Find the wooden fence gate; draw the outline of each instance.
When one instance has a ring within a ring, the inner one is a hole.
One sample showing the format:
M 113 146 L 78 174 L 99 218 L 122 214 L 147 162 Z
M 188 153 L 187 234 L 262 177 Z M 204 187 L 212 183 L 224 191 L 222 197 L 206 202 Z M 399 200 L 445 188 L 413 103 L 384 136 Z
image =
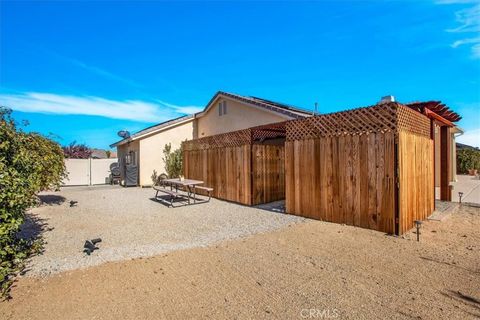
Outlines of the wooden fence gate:
M 184 177 L 205 181 L 205 185 L 214 189 L 212 197 L 248 205 L 254 205 L 271 202 L 285 198 L 285 148 L 283 142 L 285 131 L 282 123 L 268 126 L 268 131 L 265 126 L 252 128 L 183 142 Z
M 280 200 L 285 198 L 285 147 L 282 145 L 252 145 L 252 204 L 256 205 L 270 202 Z

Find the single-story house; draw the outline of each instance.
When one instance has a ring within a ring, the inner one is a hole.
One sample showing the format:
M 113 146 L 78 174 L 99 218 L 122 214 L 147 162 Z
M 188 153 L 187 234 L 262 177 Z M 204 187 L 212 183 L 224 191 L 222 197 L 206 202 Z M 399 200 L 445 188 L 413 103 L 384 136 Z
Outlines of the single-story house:
M 182 141 L 196 139 L 273 123 L 304 118 L 312 116 L 312 112 L 280 103 L 256 97 L 245 96 L 219 91 L 209 101 L 203 111 L 163 122 L 144 129 L 111 145 L 117 148 L 117 153 L 122 172 L 123 180 L 126 175 L 135 177 L 129 185 L 149 186 L 153 183 L 151 177 L 155 169 L 157 174 L 164 173 L 163 149 L 166 143 L 171 143 L 173 151 L 181 146 Z M 449 132 L 448 146 L 455 146 L 455 137 L 463 132 L 461 128 L 451 123 L 460 120 L 459 116 L 439 101 L 405 103 L 407 107 L 422 113 L 431 112 L 439 114 L 443 117 L 432 122 L 432 132 L 435 142 L 435 183 L 438 199 L 440 190 L 441 172 L 440 131 L 446 119 L 451 128 Z M 448 181 L 456 181 L 456 147 L 448 147 L 449 160 Z M 389 96 L 382 98 L 379 104 L 390 102 L 394 97 Z
M 210 100 L 203 111 L 195 114 L 179 117 L 144 129 L 111 145 L 117 148 L 117 153 L 123 176 L 129 175 L 135 177 L 129 181 L 137 181 L 133 185 L 148 186 L 152 184 L 151 176 L 155 170 L 159 174 L 164 172 L 163 149 L 166 143 L 171 143 L 173 150 L 180 147 L 182 141 L 200 138 L 262 125 L 312 116 L 312 112 L 307 111 L 287 105 L 260 98 L 240 95 L 219 91 Z

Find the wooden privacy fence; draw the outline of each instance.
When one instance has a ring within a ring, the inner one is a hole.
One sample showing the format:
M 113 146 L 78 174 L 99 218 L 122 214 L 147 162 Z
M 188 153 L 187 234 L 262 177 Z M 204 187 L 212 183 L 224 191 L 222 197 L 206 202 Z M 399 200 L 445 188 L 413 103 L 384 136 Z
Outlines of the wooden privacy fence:
M 311 218 L 327 221 L 351 225 L 394 233 L 394 133 L 386 132 L 350 136 L 350 135 L 291 141 L 286 143 L 286 160 L 287 164 L 286 185 L 286 211 Z
M 184 176 L 190 178 L 204 181 L 206 186 L 213 188 L 212 196 L 217 198 L 249 205 L 254 205 L 284 199 L 285 195 L 284 144 L 269 144 L 270 139 L 285 139 L 284 124 L 273 124 L 275 125 L 252 128 L 183 142 Z
M 316 116 L 232 132 L 183 142 L 184 174 L 187 178 L 203 180 L 207 186 L 214 188 L 213 197 L 250 205 L 269 202 L 285 198 L 287 213 L 333 222 L 357 226 L 392 233 L 401 234 L 412 228 L 415 220 L 422 220 L 432 213 L 434 208 L 434 185 L 433 142 L 430 137 L 431 119 L 399 103 L 392 102 L 370 107 Z
M 254 144 L 252 147 L 252 204 L 255 205 L 265 203 L 267 203 L 285 198 L 285 149 L 284 145 L 264 145 Z
M 184 176 L 190 179 L 203 180 L 206 186 L 213 188 L 212 196 L 217 198 L 241 203 L 249 205 L 252 203 L 251 190 L 251 146 L 247 144 L 242 146 L 194 150 L 184 150 Z
M 433 168 L 433 143 L 430 137 L 430 120 L 425 116 L 398 103 L 388 103 L 380 105 L 286 122 L 286 212 L 294 214 L 332 222 L 341 223 L 392 233 L 400 234 L 413 227 L 413 221 L 425 219 L 433 210 L 434 205 Z

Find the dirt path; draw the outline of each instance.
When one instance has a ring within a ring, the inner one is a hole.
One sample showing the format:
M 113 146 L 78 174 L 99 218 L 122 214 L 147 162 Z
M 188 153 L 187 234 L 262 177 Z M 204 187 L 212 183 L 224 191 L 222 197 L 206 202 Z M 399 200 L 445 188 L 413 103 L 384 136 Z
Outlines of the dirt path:
M 425 222 L 421 242 L 414 241 L 415 235 L 410 233 L 405 238 L 396 238 L 372 231 L 315 221 L 294 225 L 283 230 L 222 243 L 218 246 L 178 251 L 150 258 L 111 263 L 87 269 L 61 273 L 45 279 L 21 278 L 12 292 L 14 299 L 0 304 L 0 319 L 140 319 L 235 318 L 322 319 L 328 318 L 347 319 L 440 319 L 467 319 L 480 317 L 480 209 L 465 208 L 444 222 Z

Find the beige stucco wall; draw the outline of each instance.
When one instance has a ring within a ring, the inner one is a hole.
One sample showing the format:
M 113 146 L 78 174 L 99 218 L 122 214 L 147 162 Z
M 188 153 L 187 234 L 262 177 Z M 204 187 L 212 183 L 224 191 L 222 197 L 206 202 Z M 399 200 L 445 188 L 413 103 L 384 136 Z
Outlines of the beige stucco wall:
M 231 99 L 221 97 L 215 101 L 213 105 L 207 113 L 197 119 L 197 130 L 198 138 L 200 138 L 212 135 L 244 129 L 255 126 L 288 120 L 287 118 L 273 112 L 241 103 Z M 225 115 L 219 116 L 218 108 L 219 102 L 227 100 L 227 112 Z
M 141 155 L 140 160 L 140 185 L 145 186 L 152 185 L 151 175 L 155 169 L 158 174 L 165 173 L 165 164 L 163 160 L 163 150 L 166 143 L 171 143 L 173 151 L 181 146 L 181 142 L 185 140 L 190 140 L 193 138 L 194 130 L 194 121 L 193 119 L 188 122 L 175 126 L 163 131 L 155 133 L 139 140 L 140 150 Z
M 165 172 L 165 165 L 163 159 L 163 149 L 166 143 L 171 143 L 173 151 L 180 147 L 182 141 L 189 140 L 232 131 L 244 129 L 260 125 L 288 120 L 289 118 L 268 110 L 238 102 L 229 98 L 219 97 L 208 111 L 198 118 L 192 119 L 187 122 L 180 124 L 138 139 L 128 144 L 117 146 L 118 158 L 122 167 L 125 155 L 131 150 L 136 151 L 139 165 L 139 184 L 142 186 L 148 186 L 152 185 L 151 177 L 155 169 L 159 175 Z M 227 101 L 227 114 L 220 116 L 218 114 L 218 104 L 223 101 Z

